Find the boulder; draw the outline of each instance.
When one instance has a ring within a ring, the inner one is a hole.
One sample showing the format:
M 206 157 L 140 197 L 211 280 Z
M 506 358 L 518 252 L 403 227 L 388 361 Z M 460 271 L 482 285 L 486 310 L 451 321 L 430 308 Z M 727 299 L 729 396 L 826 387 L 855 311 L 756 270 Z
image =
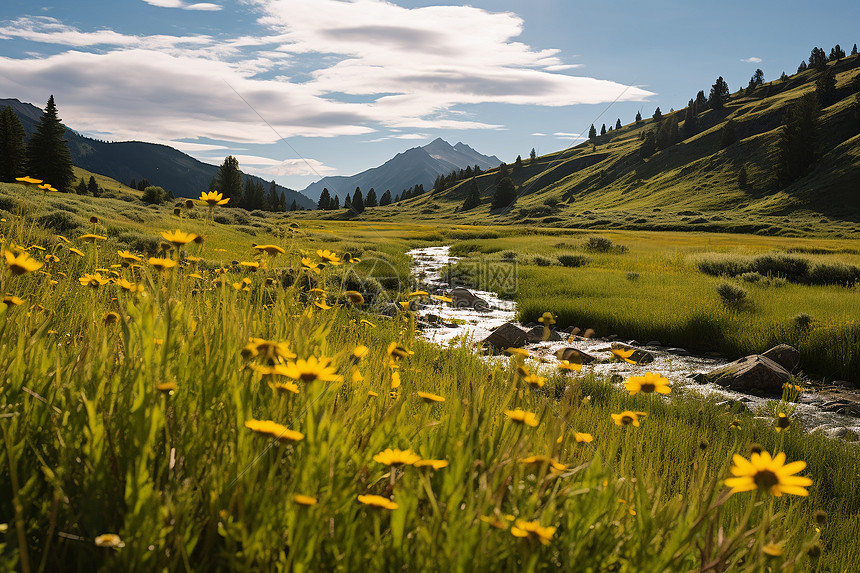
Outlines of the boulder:
M 489 346 L 494 352 L 499 353 L 508 348 L 521 348 L 529 342 L 528 333 L 524 330 L 512 323 L 508 322 L 499 327 L 483 340 L 482 344 Z
M 654 361 L 654 355 L 647 351 L 627 344 L 616 342 L 612 342 L 611 347 L 612 349 L 633 350 L 633 354 L 628 358 L 638 364 L 647 364 Z
M 536 343 L 544 341 L 549 341 L 555 342 L 563 340 L 557 331 L 549 328 L 549 336 L 544 340 L 544 328 L 542 325 L 538 325 L 531 328 L 528 332 L 529 342 Z
M 763 353 L 762 356 L 763 356 L 772 360 L 791 373 L 798 364 L 799 360 L 799 353 L 797 349 L 791 346 L 784 344 L 780 344 Z
M 457 308 L 472 308 L 481 311 L 489 311 L 490 309 L 489 305 L 486 301 L 475 295 L 467 289 L 462 287 L 457 287 L 452 289 L 449 295 L 453 300 L 453 305 Z
M 790 378 L 789 372 L 784 368 L 772 360 L 761 355 L 750 355 L 711 371 L 707 376 L 708 381 L 736 391 L 755 394 L 761 394 L 782 395 L 783 386 Z
M 584 364 L 588 364 L 597 360 L 597 358 L 574 348 L 567 347 L 557 350 L 556 355 L 559 360 L 566 360 L 570 362 L 574 362 Z

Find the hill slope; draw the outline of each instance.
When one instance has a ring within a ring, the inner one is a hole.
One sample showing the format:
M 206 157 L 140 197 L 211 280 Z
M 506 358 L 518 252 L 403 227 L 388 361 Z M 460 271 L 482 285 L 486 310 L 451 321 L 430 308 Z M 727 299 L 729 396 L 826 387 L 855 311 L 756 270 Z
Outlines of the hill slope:
M 341 176 L 329 177 L 311 184 L 301 192 L 305 195 L 318 200 L 323 189 L 328 188 L 332 196 L 337 195 L 342 199 L 358 187 L 365 193 L 373 187 L 379 196 L 389 189 L 393 196 L 408 188 L 420 184 L 429 189 L 438 175 L 447 175 L 453 171 L 476 165 L 483 169 L 497 167 L 501 162 L 497 157 L 482 155 L 461 141 L 452 146 L 440 137 L 425 146 L 412 148 L 397 155 L 380 166 L 373 168 L 352 176 Z
M 208 190 L 211 181 L 217 171 L 217 166 L 201 162 L 184 153 L 165 145 L 134 141 L 111 143 L 88 138 L 67 127 L 66 138 L 75 165 L 90 172 L 98 173 L 123 182 L 144 179 L 173 192 L 178 197 L 197 197 L 201 191 Z M 13 99 L 0 99 L 0 109 L 10 105 L 20 119 L 28 136 L 34 131 L 42 113 L 36 106 Z M 305 208 L 315 207 L 315 203 L 297 191 L 278 186 L 278 191 L 285 194 L 288 206 L 293 200 Z M 252 179 L 268 185 L 261 177 L 245 174 Z
M 860 233 L 860 102 L 855 92 L 860 71 L 860 55 L 829 63 L 837 81 L 833 102 L 819 112 L 819 158 L 812 172 L 787 186 L 777 183 L 777 146 L 786 113 L 805 94 L 813 90 L 821 72 L 812 69 L 759 86 L 753 93 L 735 92 L 722 110 L 709 109 L 697 115 L 697 130 L 685 130 L 685 109 L 664 116 L 662 122 L 678 119 L 680 141 L 645 159 L 639 157 L 645 134 L 657 131 L 659 124 L 652 119 L 629 124 L 587 143 L 529 161 L 511 172 L 520 196 L 509 208 L 490 210 L 499 170 L 493 170 L 439 192 L 435 191 L 385 208 L 373 208 L 364 215 L 369 218 L 421 218 L 480 224 L 493 223 L 527 223 L 579 228 L 609 228 L 754 232 L 762 234 Z M 463 212 L 462 204 L 474 184 L 481 192 L 481 206 Z M 723 132 L 731 119 L 737 141 L 723 147 Z M 746 185 L 738 175 L 743 167 L 747 173 Z

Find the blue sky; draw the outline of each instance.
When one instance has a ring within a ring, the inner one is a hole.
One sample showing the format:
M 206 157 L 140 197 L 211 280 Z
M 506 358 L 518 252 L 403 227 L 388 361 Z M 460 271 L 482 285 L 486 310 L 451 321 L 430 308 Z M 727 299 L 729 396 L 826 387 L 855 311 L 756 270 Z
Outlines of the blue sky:
M 648 118 L 659 105 L 663 111 L 680 107 L 722 75 L 734 92 L 760 67 L 768 80 L 793 72 L 815 45 L 828 50 L 838 42 L 847 52 L 860 38 L 860 2 L 836 0 L 819 9 L 807 2 L 690 2 L 611 0 L 475 0 L 471 3 L 407 0 L 211 0 L 34 1 L 4 0 L 0 9 L 0 98 L 16 98 L 41 106 L 54 93 L 63 121 L 84 134 L 108 140 L 141 140 L 169 144 L 212 164 L 232 153 L 244 170 L 301 190 L 321 175 L 349 175 L 377 165 L 399 152 L 441 136 L 453 144 L 461 140 L 481 152 L 510 162 L 534 148 L 542 154 L 569 146 L 593 124 L 630 123 L 639 109 Z

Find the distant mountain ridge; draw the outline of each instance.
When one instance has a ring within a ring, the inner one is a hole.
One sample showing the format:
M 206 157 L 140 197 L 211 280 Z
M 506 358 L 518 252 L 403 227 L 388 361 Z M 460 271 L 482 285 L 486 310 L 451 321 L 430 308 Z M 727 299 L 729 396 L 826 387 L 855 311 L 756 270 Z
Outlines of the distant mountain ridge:
M 429 191 L 438 175 L 446 175 L 453 171 L 477 165 L 483 170 L 498 167 L 501 162 L 497 157 L 483 155 L 464 143 L 460 142 L 453 146 L 441 138 L 437 138 L 425 146 L 412 148 L 400 153 L 380 166 L 372 168 L 352 176 L 335 176 L 326 178 L 311 184 L 301 192 L 312 199 L 318 199 L 324 188 L 328 188 L 332 198 L 336 195 L 343 199 L 346 194 L 351 194 L 357 186 L 365 193 L 373 188 L 380 197 L 386 190 L 390 190 L 392 195 L 398 194 L 403 190 L 421 184 Z
M 67 126 L 65 136 L 75 165 L 89 171 L 110 177 L 124 183 L 146 178 L 151 184 L 161 186 L 178 197 L 198 197 L 201 191 L 209 190 L 210 183 L 218 170 L 218 166 L 204 163 L 174 148 L 165 145 L 136 141 L 106 142 L 82 136 Z M 35 130 L 43 111 L 34 105 L 14 99 L 0 99 L 0 109 L 10 106 L 19 118 L 28 136 Z M 277 190 L 284 193 L 288 207 L 294 199 L 300 207 L 315 208 L 317 203 L 297 191 L 278 185 Z M 245 173 L 245 176 L 256 182 L 262 182 L 268 191 L 268 182 L 260 177 Z

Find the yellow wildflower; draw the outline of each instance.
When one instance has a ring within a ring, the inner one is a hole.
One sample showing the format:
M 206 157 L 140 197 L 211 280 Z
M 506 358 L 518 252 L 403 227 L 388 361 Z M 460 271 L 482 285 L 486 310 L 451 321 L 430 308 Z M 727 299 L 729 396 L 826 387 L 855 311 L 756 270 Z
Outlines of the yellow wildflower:
M 249 419 L 243 425 L 255 432 L 273 437 L 281 441 L 291 441 L 293 442 L 302 440 L 304 436 L 302 433 L 289 429 L 282 425 L 272 421 L 259 420 Z
M 750 461 L 737 454 L 733 456 L 733 465 L 730 470 L 733 477 L 726 479 L 725 484 L 731 488 L 731 493 L 750 491 L 755 489 L 779 497 L 784 493 L 803 496 L 808 496 L 808 492 L 804 487 L 812 485 L 812 480 L 806 477 L 793 475 L 806 468 L 806 463 L 802 461 L 796 461 L 785 465 L 786 456 L 782 452 L 773 457 L 767 452 L 763 451 L 759 453 L 752 453 Z

